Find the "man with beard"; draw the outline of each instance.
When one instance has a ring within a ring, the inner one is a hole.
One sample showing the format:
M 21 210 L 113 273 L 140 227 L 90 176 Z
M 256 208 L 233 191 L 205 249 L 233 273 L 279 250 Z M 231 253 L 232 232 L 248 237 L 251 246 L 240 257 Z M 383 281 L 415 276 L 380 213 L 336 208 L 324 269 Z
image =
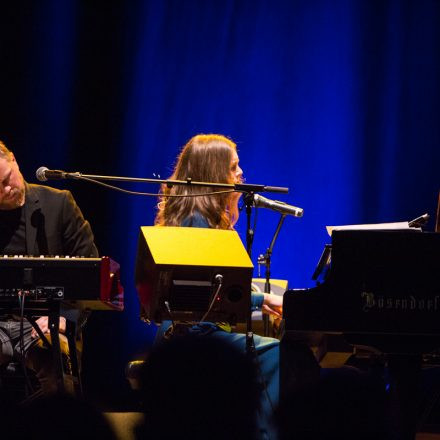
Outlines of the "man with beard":
M 63 191 L 40 185 L 29 184 L 25 182 L 13 153 L 0 140 L 0 255 L 24 255 L 31 256 L 50 255 L 96 257 L 98 253 L 90 226 L 83 216 L 69 191 Z M 51 391 L 55 385 L 50 378 L 53 367 L 50 362 L 46 350 L 40 347 L 38 333 L 26 319 L 23 326 L 23 345 L 20 349 L 20 321 L 16 316 L 7 314 L 0 310 L 0 366 L 14 360 L 20 360 L 24 349 L 27 365 L 33 368 L 36 372 L 44 391 Z M 41 316 L 36 322 L 44 335 L 49 333 L 48 316 Z M 59 325 L 60 333 L 64 333 L 66 328 L 66 319 L 61 316 Z M 41 356 L 48 358 L 48 362 L 40 362 Z

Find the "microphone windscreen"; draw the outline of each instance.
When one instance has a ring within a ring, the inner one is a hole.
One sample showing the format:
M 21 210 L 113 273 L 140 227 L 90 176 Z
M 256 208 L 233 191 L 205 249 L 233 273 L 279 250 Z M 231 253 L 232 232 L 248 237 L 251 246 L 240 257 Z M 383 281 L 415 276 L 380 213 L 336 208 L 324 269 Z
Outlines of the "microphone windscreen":
M 40 181 L 45 181 L 49 180 L 46 178 L 45 172 L 49 169 L 48 168 L 43 166 L 39 168 L 38 168 L 36 172 L 36 178 Z

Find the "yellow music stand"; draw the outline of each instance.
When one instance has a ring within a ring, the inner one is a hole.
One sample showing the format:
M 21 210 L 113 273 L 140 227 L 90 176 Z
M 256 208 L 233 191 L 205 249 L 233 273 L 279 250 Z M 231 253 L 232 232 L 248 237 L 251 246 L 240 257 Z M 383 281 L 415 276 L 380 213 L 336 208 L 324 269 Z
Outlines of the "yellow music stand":
M 145 319 L 159 323 L 166 320 L 198 322 L 206 313 L 209 308 L 218 285 L 216 281 L 218 274 L 222 280 L 222 285 L 206 320 L 217 322 L 224 321 L 233 324 L 246 321 L 250 307 L 251 281 L 253 265 L 236 231 L 202 228 L 170 227 L 157 226 L 153 227 L 141 227 L 138 244 L 135 280 Z

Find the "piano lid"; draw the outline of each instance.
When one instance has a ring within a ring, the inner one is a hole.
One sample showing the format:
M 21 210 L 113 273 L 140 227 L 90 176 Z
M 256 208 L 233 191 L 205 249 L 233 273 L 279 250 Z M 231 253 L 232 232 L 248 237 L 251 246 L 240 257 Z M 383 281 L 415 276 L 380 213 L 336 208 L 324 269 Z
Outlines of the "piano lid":
M 332 235 L 332 258 L 330 270 L 324 283 L 314 288 L 290 291 L 284 295 L 284 309 L 283 313 L 287 330 L 354 333 L 429 334 L 440 335 L 440 233 L 419 233 L 411 231 L 334 231 Z

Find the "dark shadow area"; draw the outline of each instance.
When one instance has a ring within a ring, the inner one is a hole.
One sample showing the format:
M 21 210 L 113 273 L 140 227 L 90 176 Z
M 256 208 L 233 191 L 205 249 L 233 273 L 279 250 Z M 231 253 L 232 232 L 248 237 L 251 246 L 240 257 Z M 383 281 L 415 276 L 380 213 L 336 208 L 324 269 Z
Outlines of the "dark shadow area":
M 143 401 L 146 420 L 145 425 L 138 431 L 138 438 L 151 438 L 160 439 L 164 438 L 221 439 L 254 439 L 256 434 L 256 419 L 260 392 L 255 367 L 249 358 L 229 344 L 214 338 L 190 335 L 175 338 L 160 344 L 151 353 L 141 375 L 141 388 L 140 395 Z
M 386 400 L 385 387 L 377 378 L 352 367 L 345 367 L 340 369 L 330 370 L 323 373 L 320 380 L 316 384 L 300 388 L 288 395 L 277 411 L 275 418 L 279 431 L 279 440 L 293 439 L 297 440 L 356 439 L 390 439 L 386 418 Z
M 10 439 L 27 439 L 46 440 L 62 438 L 68 440 L 76 440 L 80 438 L 87 438 L 117 440 L 113 430 L 104 415 L 89 403 L 69 395 L 55 394 L 34 401 L 28 405 L 24 406 L 15 405 L 8 401 L 0 402 L 0 412 L 2 431 Z

